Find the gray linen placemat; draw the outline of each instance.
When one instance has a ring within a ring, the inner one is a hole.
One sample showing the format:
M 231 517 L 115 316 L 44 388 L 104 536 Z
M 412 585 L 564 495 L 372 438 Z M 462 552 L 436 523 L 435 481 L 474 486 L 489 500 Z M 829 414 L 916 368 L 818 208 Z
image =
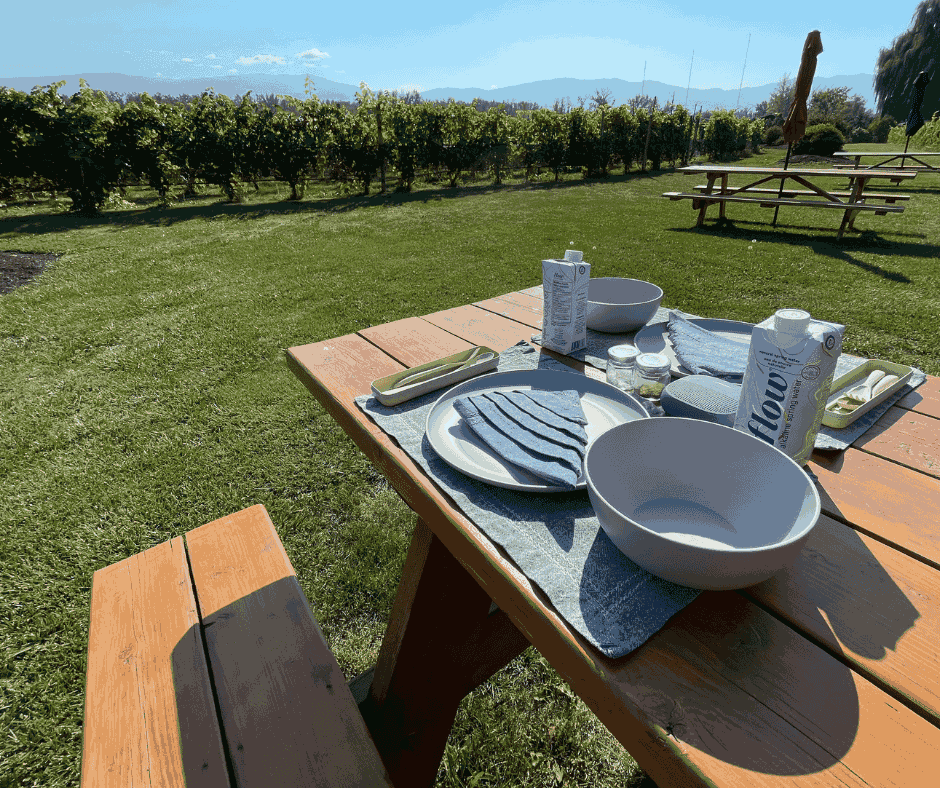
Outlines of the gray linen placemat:
M 437 456 L 425 437 L 426 416 L 442 392 L 436 391 L 394 407 L 384 407 L 370 395 L 358 397 L 355 403 L 407 452 L 491 540 L 503 547 L 524 574 L 543 590 L 563 618 L 584 637 L 608 657 L 620 657 L 640 646 L 701 592 L 658 579 L 627 559 L 600 528 L 586 491 L 544 494 L 513 491 L 474 480 L 451 468 Z M 549 369 L 571 372 L 570 368 L 522 343 L 501 353 L 498 370 Z

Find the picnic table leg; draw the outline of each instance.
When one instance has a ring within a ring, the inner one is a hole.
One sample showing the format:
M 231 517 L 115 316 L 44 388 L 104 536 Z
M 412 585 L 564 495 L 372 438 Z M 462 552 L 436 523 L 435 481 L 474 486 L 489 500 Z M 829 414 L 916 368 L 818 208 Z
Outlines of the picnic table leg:
M 699 200 L 699 214 L 696 226 L 701 228 L 704 224 L 707 209 L 711 203 L 706 200 Z M 709 173 L 707 176 L 708 180 L 707 188 L 704 193 L 706 195 L 712 193 L 714 187 L 714 183 L 717 176 Z M 722 202 L 720 209 L 723 213 L 724 207 Z
M 381 647 L 368 698 L 359 707 L 394 784 L 405 786 L 430 786 L 434 783 L 459 703 L 466 694 L 523 651 L 530 644 L 502 611 L 493 608 L 490 597 L 419 517 L 386 633 Z
M 837 237 L 837 239 L 841 239 L 846 228 L 855 230 L 854 223 L 854 219 L 858 211 L 847 207 L 844 214 Z M 852 193 L 849 199 L 849 205 L 854 204 L 862 201 L 862 197 L 866 180 L 865 178 L 855 178 Z

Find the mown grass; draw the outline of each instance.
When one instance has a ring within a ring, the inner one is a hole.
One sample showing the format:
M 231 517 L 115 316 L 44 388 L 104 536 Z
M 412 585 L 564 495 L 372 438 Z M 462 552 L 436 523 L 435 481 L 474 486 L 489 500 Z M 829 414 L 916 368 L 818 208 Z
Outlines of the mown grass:
M 131 192 L 134 203 L 92 220 L 66 215 L 49 202 L 0 209 L 0 249 L 56 253 L 62 256 L 34 282 L 0 298 L 0 705 L 0 787 L 78 785 L 91 576 L 95 570 L 230 512 L 261 502 L 267 507 L 342 667 L 350 677 L 374 664 L 415 517 L 286 368 L 283 349 L 531 286 L 540 280 L 540 260 L 571 247 L 583 249 L 595 275 L 645 278 L 664 287 L 664 304 L 708 316 L 757 322 L 786 304 L 847 324 L 846 351 L 904 362 L 940 375 L 940 341 L 937 337 L 940 177 L 925 174 L 898 189 L 915 195 L 901 215 L 859 217 L 860 233 L 836 242 L 837 212 L 782 209 L 775 229 L 766 210 L 729 205 L 730 224 L 696 230 L 690 204 L 666 201 L 659 195 L 695 185 L 689 177 L 664 171 L 588 182 L 571 175 L 558 184 L 467 184 L 455 191 L 421 183 L 413 194 L 361 197 L 327 186 L 312 188 L 301 203 L 282 203 L 287 187 L 270 185 L 235 206 L 210 195 L 166 209 L 147 204 L 152 194 Z M 529 651 L 468 697 L 461 708 L 438 778 L 438 785 L 624 786 L 643 778 L 634 763 L 537 653 Z M 769 151 L 745 164 L 775 163 L 784 152 Z

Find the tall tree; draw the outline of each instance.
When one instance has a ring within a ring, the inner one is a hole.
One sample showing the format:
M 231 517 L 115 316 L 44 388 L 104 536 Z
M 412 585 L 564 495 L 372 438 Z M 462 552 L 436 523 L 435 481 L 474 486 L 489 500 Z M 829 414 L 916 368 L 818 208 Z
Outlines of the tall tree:
M 915 11 L 909 29 L 894 39 L 890 48 L 882 49 L 879 54 L 873 83 L 878 111 L 882 114 L 889 114 L 897 118 L 906 118 L 909 112 L 914 80 L 922 69 L 933 78 L 939 64 L 938 57 L 940 50 L 940 0 L 922 0 Z M 923 106 L 926 118 L 940 108 L 940 79 L 934 79 L 927 87 Z

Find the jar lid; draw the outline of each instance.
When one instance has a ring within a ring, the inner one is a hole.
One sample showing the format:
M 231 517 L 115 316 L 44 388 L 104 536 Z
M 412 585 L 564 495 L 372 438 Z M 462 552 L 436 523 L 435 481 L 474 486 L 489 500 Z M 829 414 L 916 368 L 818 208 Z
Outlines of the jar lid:
M 649 353 L 645 353 L 638 356 L 636 360 L 637 366 L 639 370 L 653 373 L 662 374 L 669 371 L 671 366 L 669 359 L 665 356 L 661 354 Z
M 613 361 L 621 363 L 634 361 L 640 355 L 640 351 L 634 346 L 625 344 L 613 346 L 608 349 L 608 358 Z

